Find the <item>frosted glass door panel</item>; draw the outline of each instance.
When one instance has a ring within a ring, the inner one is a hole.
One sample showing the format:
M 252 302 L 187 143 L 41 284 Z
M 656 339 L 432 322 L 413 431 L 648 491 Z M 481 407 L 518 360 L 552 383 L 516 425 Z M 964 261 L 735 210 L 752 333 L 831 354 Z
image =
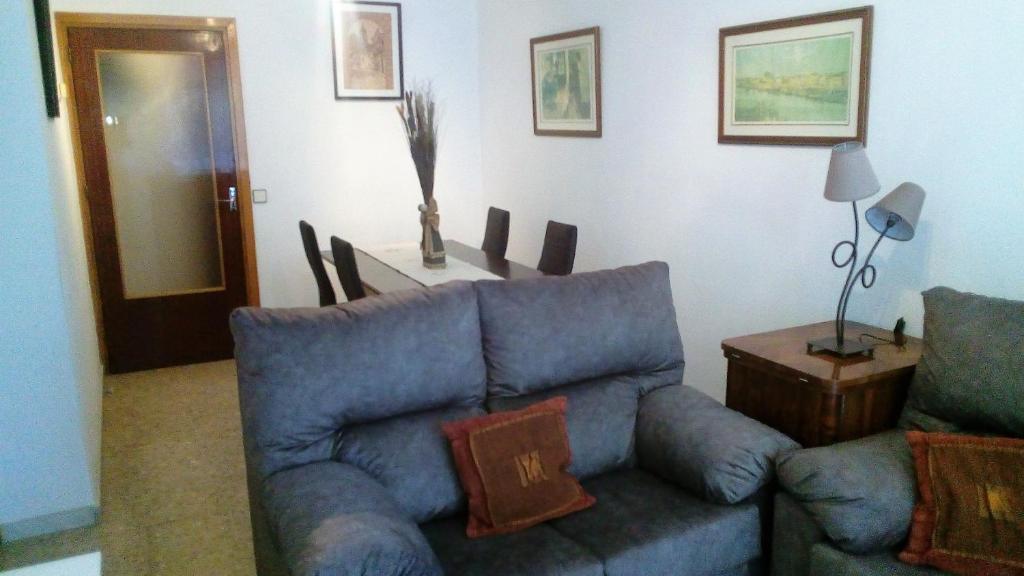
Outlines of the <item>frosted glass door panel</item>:
M 125 299 L 224 289 L 217 197 L 204 63 L 200 53 L 101 51 L 97 55 L 109 176 L 124 295 Z

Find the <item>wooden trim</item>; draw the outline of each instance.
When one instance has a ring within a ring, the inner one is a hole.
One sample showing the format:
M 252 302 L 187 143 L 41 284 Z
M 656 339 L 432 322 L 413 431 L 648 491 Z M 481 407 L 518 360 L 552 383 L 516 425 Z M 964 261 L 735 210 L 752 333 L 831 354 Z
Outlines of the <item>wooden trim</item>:
M 248 306 L 260 306 L 260 297 L 255 240 L 253 208 L 249 166 L 248 162 L 241 79 L 236 26 L 232 18 L 224 28 L 227 63 L 232 104 L 234 141 L 237 180 L 236 185 L 239 195 Z
M 55 12 L 58 30 L 75 27 L 98 28 L 136 28 L 226 31 L 230 28 L 234 28 L 235 22 L 234 18 L 210 17 L 192 17 L 124 14 Z
M 73 78 L 71 71 L 68 36 L 68 30 L 75 25 L 78 17 L 88 15 L 57 12 L 55 16 L 55 25 L 62 80 L 65 87 L 69 130 L 75 168 L 86 257 L 100 357 L 104 368 L 109 364 L 103 319 L 102 302 L 99 291 L 99 281 L 94 249 L 91 212 L 87 196 L 87 183 L 85 174 L 83 154 L 81 147 L 79 125 Z
M 259 306 L 260 302 L 251 191 L 235 19 L 231 18 L 219 18 L 137 15 L 129 14 L 55 12 L 54 17 L 62 79 L 65 86 L 71 142 L 79 191 L 79 199 L 88 270 L 101 359 L 106 366 L 108 361 L 104 332 L 102 309 L 89 206 L 83 156 L 80 141 L 80 126 L 75 99 L 75 92 L 69 57 L 68 32 L 70 28 L 124 28 L 206 30 L 223 32 L 225 42 L 225 51 L 229 80 L 237 180 L 236 185 L 239 197 L 245 272 L 248 306 Z
M 595 27 L 583 29 L 534 38 L 530 39 L 531 87 L 531 97 L 533 113 L 533 126 L 535 135 L 540 136 L 587 137 L 598 138 L 602 137 L 602 99 L 600 37 L 600 27 Z M 596 107 L 595 116 L 596 126 L 595 130 L 560 130 L 542 129 L 538 127 L 535 50 L 537 44 L 578 37 L 592 36 L 594 37 L 595 103 Z
M 829 146 L 849 141 L 858 141 L 866 146 L 873 17 L 873 5 L 856 8 L 728 27 L 719 29 L 718 133 L 718 143 Z M 852 137 L 725 135 L 724 127 L 724 77 L 726 57 L 725 50 L 725 39 L 730 36 L 787 28 L 854 19 L 862 19 L 860 70 L 860 88 L 858 96 L 858 114 L 856 135 Z

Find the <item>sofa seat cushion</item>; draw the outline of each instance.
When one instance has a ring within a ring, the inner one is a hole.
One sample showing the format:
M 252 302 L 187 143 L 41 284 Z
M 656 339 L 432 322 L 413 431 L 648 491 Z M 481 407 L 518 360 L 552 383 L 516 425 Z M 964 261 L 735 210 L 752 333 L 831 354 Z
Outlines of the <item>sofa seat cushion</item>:
M 583 547 L 562 535 L 546 524 L 534 526 L 524 531 L 482 538 L 470 539 L 465 534 L 465 518 L 457 517 L 420 525 L 422 531 L 443 566 L 445 574 L 465 576 L 542 576 L 546 575 L 573 576 L 604 576 L 602 562 Z
M 949 576 L 949 573 L 933 568 L 904 564 L 897 559 L 897 549 L 864 555 L 845 552 L 826 543 L 819 543 L 812 546 L 810 563 L 809 576 Z
M 550 522 L 554 529 L 583 546 L 603 561 L 607 576 L 643 574 L 649 576 L 687 574 L 701 575 L 719 573 L 760 556 L 760 522 L 758 507 L 750 502 L 733 505 L 719 505 L 706 502 L 638 469 L 630 469 L 606 474 L 584 482 L 584 488 L 596 497 L 597 503 L 587 510 Z
M 639 375 L 623 375 L 597 378 L 572 385 L 562 386 L 535 393 L 512 397 L 490 397 L 486 404 L 492 412 L 516 410 L 552 397 L 563 396 L 567 398 L 566 418 L 572 454 L 572 462 L 568 471 L 577 478 L 584 479 L 632 465 L 634 458 L 634 439 L 639 397 L 645 391 L 681 381 L 681 372 L 668 372 Z
M 449 516 L 465 509 L 466 500 L 457 475 L 448 442 L 442 432 L 442 423 L 485 415 L 485 410 L 477 407 L 454 407 L 402 416 L 373 423 L 350 427 L 340 434 L 335 452 L 335 459 L 361 468 L 388 489 L 394 499 L 414 522 L 420 523 Z

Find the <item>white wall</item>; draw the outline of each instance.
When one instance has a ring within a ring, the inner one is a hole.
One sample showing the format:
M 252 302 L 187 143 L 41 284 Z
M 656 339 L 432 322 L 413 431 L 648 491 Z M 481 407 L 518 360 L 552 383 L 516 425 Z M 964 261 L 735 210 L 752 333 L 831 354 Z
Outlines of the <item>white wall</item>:
M 58 251 L 62 278 L 63 294 L 71 343 L 70 352 L 74 362 L 82 420 L 80 437 L 84 440 L 88 456 L 91 480 L 98 504 L 100 491 L 100 475 L 103 381 L 104 369 L 100 355 L 95 313 L 83 233 L 83 223 L 73 156 L 69 155 L 71 136 L 67 129 L 67 109 L 61 105 L 61 118 L 48 121 L 48 159 L 50 166 L 51 194 L 57 219 Z
M 316 285 L 302 252 L 297 222 L 306 218 L 317 230 L 321 246 L 327 249 L 331 233 L 361 244 L 416 240 L 419 234 L 417 205 L 422 198 L 393 101 L 338 101 L 334 100 L 329 1 L 220 0 L 51 0 L 51 9 L 58 11 L 236 17 L 252 186 L 269 189 L 269 203 L 255 206 L 256 244 L 263 306 L 317 305 Z M 480 172 L 477 9 L 475 0 L 402 0 L 405 87 L 431 80 L 444 109 L 436 188 L 444 235 L 479 242 L 487 210 L 480 200 Z
M 75 519 L 92 516 L 80 511 L 98 506 L 101 385 L 99 359 L 83 254 L 72 239 L 80 238 L 77 207 L 72 210 L 67 198 L 65 170 L 58 158 L 59 128 L 46 119 L 31 0 L 0 2 L 0 70 L 5 81 L 0 84 L 0 187 L 5 191 L 0 213 L 0 319 L 0 477 L 0 525 L 5 526 L 5 537 L 40 525 L 26 526 L 25 521 L 76 510 Z
M 717 144 L 718 29 L 722 27 L 858 6 L 829 0 L 704 2 L 696 0 L 553 0 L 522 2 L 480 0 L 480 66 L 484 202 L 512 210 L 509 257 L 529 263 L 537 259 L 547 218 L 579 224 L 578 271 L 660 259 L 670 263 L 677 310 L 687 356 L 687 383 L 724 399 L 726 369 L 719 342 L 727 337 L 830 319 L 845 276 L 828 261 L 833 244 L 852 235 L 850 205 L 829 203 L 821 197 L 829 149 Z M 970 7 L 952 0 L 876 0 L 868 139 L 868 151 L 885 193 L 907 179 L 929 191 L 917 235 L 910 243 L 885 242 L 876 256 L 879 280 L 869 292 L 855 291 L 847 318 L 888 326 L 906 315 L 911 333 L 920 333 L 922 314 L 919 291 L 938 284 L 998 296 L 1024 299 L 1024 71 L 1019 60 L 1024 51 L 1024 2 L 992 0 Z M 604 137 L 600 139 L 534 137 L 531 129 L 529 38 L 596 25 L 601 27 Z

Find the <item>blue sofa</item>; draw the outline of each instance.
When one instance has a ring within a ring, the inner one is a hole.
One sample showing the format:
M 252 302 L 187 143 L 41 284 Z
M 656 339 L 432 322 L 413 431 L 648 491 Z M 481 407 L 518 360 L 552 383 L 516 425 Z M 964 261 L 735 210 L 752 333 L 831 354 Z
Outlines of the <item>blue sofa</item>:
M 896 558 L 908 535 L 916 493 L 916 473 L 905 433 L 908 429 L 1024 438 L 1024 302 L 986 297 L 941 287 L 925 291 L 924 349 L 897 429 L 849 442 L 792 452 L 781 457 L 777 470 L 782 489 L 776 497 L 772 563 L 772 576 L 934 576 L 948 574 L 937 569 L 903 564 Z
M 769 525 L 774 459 L 798 446 L 786 436 L 726 408 L 700 392 L 682 385 L 684 361 L 666 264 L 650 263 L 616 270 L 515 281 L 454 282 L 439 287 L 384 295 L 324 309 L 238 309 L 232 316 L 257 565 L 260 574 L 327 575 L 630 575 L 643 574 L 742 575 L 762 573 L 764 525 Z M 567 421 L 573 458 L 570 470 L 598 500 L 592 508 L 516 533 L 480 539 L 465 537 L 466 504 L 440 423 L 524 406 L 559 394 L 568 397 Z

